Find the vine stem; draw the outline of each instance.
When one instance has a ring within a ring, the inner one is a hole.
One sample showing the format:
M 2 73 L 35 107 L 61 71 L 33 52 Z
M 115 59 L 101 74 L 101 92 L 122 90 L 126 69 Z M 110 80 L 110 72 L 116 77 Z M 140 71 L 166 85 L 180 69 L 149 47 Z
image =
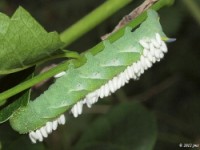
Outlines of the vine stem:
M 85 33 L 87 31 L 83 31 L 83 29 L 88 31 L 90 29 L 104 20 L 109 16 L 111 16 L 116 10 L 122 8 L 118 6 L 119 4 L 119 0 L 108 0 L 98 8 L 88 15 L 82 19 L 77 23 L 62 33 L 61 32 L 61 37 L 63 41 L 64 41 L 66 46 L 73 42 L 74 40 L 78 39 L 81 35 Z M 62 63 L 46 72 L 39 75 L 14 87 L 0 94 L 0 102 L 5 100 L 31 87 L 36 84 L 53 76 L 63 71 L 67 70 L 68 67 L 70 63 L 71 62 L 67 61 L 63 63 Z M 159 0 L 158 2 L 154 4 L 151 8 L 155 10 L 158 10 L 164 6 L 173 4 L 174 0 Z M 133 28 L 140 24 L 143 20 L 144 21 L 147 15 L 145 11 L 144 13 L 143 13 L 139 16 L 129 23 L 128 26 L 130 26 Z M 107 39 L 108 40 L 112 43 L 118 39 L 122 36 L 124 32 L 124 28 L 122 28 Z M 102 42 L 90 49 L 90 50 L 93 54 L 97 53 L 102 50 L 104 46 Z M 125 1 L 127 5 L 130 1 L 130 0 L 122 0 L 120 4 L 125 6 Z M 100 19 L 99 20 L 95 20 L 99 23 L 93 23 L 96 17 Z M 117 9 L 112 9 L 108 7 L 117 7 Z M 86 28 L 84 28 L 80 26 L 91 26 Z M 113 6 L 113 4 L 118 4 L 115 6 Z M 112 12 L 108 13 L 108 11 L 109 10 Z M 73 39 L 71 41 L 69 37 Z M 76 32 L 81 32 L 79 33 L 74 33 Z
M 66 44 L 63 46 L 67 46 L 73 42 L 81 36 L 89 31 L 109 17 L 111 16 L 120 9 L 122 8 L 132 1 L 133 0 L 105 0 L 107 1 L 87 15 L 79 21 L 61 33 L 60 36 L 61 40 Z

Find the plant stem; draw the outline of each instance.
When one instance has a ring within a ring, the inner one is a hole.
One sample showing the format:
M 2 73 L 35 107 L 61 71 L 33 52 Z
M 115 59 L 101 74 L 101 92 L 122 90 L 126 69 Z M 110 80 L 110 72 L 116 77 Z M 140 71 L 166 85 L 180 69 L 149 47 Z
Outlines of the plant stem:
M 81 36 L 89 31 L 109 17 L 111 16 L 120 9 L 125 6 L 133 0 L 108 0 L 100 6 L 89 14 L 87 15 L 79 21 L 66 30 L 60 34 L 61 39 L 65 44 L 65 46 L 67 46 L 73 42 Z
M 193 0 L 183 0 L 183 4 L 184 2 L 187 8 L 188 8 L 190 12 L 199 24 L 200 26 L 200 7 L 198 7 L 198 4 Z
M 37 65 L 39 65 L 51 60 L 54 60 L 58 58 L 63 58 L 74 59 L 78 59 L 80 57 L 79 53 L 75 51 L 64 50 L 63 49 L 64 53 L 55 55 L 49 58 L 43 60 L 37 63 Z
M 35 77 L 16 86 L 0 94 L 0 102 L 5 100 L 10 97 L 27 89 L 38 83 L 51 77 L 67 69 L 69 64 L 69 61 L 64 62 L 66 63 L 61 64 L 46 72 Z M 156 10 L 157 10 L 167 5 L 172 4 L 172 2 L 175 0 L 160 0 L 151 7 Z M 146 13 L 147 12 L 143 13 L 134 20 L 128 24 L 130 26 L 134 28 L 135 27 L 141 23 L 146 17 Z M 63 33 L 62 34 L 62 40 L 63 40 L 68 44 L 77 38 L 84 33 L 81 29 L 80 33 L 81 31 L 81 34 L 76 34 L 76 35 L 71 31 L 70 32 L 73 33 L 73 40 L 69 41 L 67 37 L 67 35 L 70 35 L 69 32 L 70 31 L 68 30 Z M 122 28 L 107 39 L 111 42 L 113 42 L 120 38 L 122 35 L 123 37 L 124 29 L 125 28 Z M 89 50 L 94 54 L 102 50 L 103 46 L 104 47 L 102 42 Z M 101 15 L 101 13 L 105 15 L 108 15 L 108 11 L 107 14 L 104 14 L 104 12 L 106 9 L 107 8 L 101 9 L 97 8 L 97 14 Z M 82 24 L 86 25 L 88 22 L 87 16 L 84 22 L 82 19 Z M 109 3 L 112 5 L 115 1 L 119 1 L 120 0 L 109 0 L 109 2 L 111 2 L 112 1 L 113 3 Z M 70 29 L 71 30 L 76 30 L 77 27 L 74 27 Z M 93 15 L 95 14 L 95 11 L 92 11 Z M 106 19 L 106 17 L 102 17 L 101 19 Z M 101 10 L 102 12 L 100 13 L 99 11 Z M 94 27 L 94 24 L 91 26 Z M 79 30 L 75 31 L 78 32 L 79 32 Z M 108 0 L 106 3 L 108 4 Z M 108 5 L 104 5 L 104 7 L 106 6 Z M 89 29 L 88 27 L 87 31 Z
M 15 95 L 15 94 L 19 93 L 24 90 L 29 88 L 36 84 L 53 76 L 59 72 L 61 72 L 66 69 L 67 69 L 67 67 L 68 61 L 64 63 L 59 65 L 59 67 L 55 67 L 46 72 L 35 77 L 29 80 L 17 85 L 14 87 L 0 94 L 0 102 L 7 99 L 8 98 Z

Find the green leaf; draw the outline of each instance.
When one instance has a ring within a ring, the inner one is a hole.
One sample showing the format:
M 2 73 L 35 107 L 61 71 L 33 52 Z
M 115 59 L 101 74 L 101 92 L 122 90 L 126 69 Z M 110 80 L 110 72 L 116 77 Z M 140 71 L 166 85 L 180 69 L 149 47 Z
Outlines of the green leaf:
M 27 90 L 26 90 L 23 95 L 16 100 L 12 103 L 7 106 L 6 106 L 0 110 L 0 123 L 2 123 L 8 120 L 15 111 L 19 108 L 23 106 L 26 106 L 28 103 L 30 99 L 30 97 L 31 89 Z M 33 77 L 33 73 L 26 79 L 27 80 Z
M 0 123 L 2 123 L 8 120 L 15 111 L 16 110 L 22 106 L 26 106 L 30 98 L 30 90 L 28 90 L 25 94 L 15 101 L 7 106 L 1 110 L 0 111 Z
M 61 52 L 57 50 L 63 46 L 63 44 L 59 37 L 58 33 L 54 32 L 49 33 L 45 31 L 43 27 L 25 10 L 21 7 L 19 7 L 11 18 L 0 12 L 0 74 L 6 74 L 22 70 L 29 67 L 34 65 L 40 61 L 44 60 L 44 59 L 49 57 L 55 53 Z
M 154 146 L 156 139 L 157 133 L 156 126 L 156 122 L 153 114 L 148 111 L 138 103 L 134 102 L 129 103 L 124 103 L 116 107 L 107 114 L 96 120 L 86 131 L 76 145 L 75 149 L 80 150 L 86 150 L 90 149 L 101 150 L 132 150 L 130 149 L 139 150 L 152 150 Z

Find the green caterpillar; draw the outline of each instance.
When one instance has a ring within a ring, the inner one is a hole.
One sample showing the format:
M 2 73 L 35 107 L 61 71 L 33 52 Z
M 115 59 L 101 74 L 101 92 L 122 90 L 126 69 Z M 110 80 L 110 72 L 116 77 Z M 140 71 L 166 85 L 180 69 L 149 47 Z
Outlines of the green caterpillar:
M 98 98 L 103 98 L 113 93 L 118 89 L 128 83 L 130 79 L 138 79 L 140 75 L 144 73 L 144 71 L 152 66 L 152 64 L 162 59 L 167 51 L 166 45 L 162 39 L 168 39 L 163 32 L 159 20 L 157 13 L 153 10 L 149 10 L 147 19 L 134 31 L 129 27 L 127 27 L 123 36 L 119 39 L 111 44 L 108 40 L 104 40 L 104 48 L 98 53 L 94 55 L 89 51 L 85 52 L 82 56 L 87 60 L 82 66 L 75 68 L 72 62 L 69 69 L 55 77 L 59 77 L 52 86 L 35 100 L 30 102 L 28 105 L 17 110 L 10 119 L 10 122 L 13 129 L 23 134 L 28 133 L 31 140 L 35 144 L 37 140 L 42 141 L 50 133 L 57 128 L 58 124 L 65 124 L 65 118 L 63 114 L 66 111 L 71 109 L 72 114 L 76 117 L 82 113 L 82 108 L 83 104 L 87 104 L 88 107 L 97 102 Z

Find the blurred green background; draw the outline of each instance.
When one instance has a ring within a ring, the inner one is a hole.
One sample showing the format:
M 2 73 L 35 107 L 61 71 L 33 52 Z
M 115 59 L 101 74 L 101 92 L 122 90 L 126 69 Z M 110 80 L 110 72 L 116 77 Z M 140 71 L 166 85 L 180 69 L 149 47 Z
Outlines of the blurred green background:
M 154 150 L 200 149 L 200 53 L 200 0 L 176 0 L 173 6 L 163 8 L 159 11 L 161 23 L 166 34 L 170 37 L 177 38 L 176 42 L 168 44 L 169 51 L 161 62 L 156 64 L 149 70 L 137 81 L 132 81 L 127 85 L 108 98 L 100 101 L 90 109 L 84 108 L 84 113 L 76 119 L 70 116 L 67 117 L 67 122 L 65 126 L 61 126 L 42 143 L 32 145 L 27 135 L 20 135 L 11 129 L 8 123 L 0 124 L 0 149 L 10 150 L 13 149 L 28 149 L 41 150 L 45 149 L 56 150 L 78 149 L 125 150 L 145 150 L 156 149 Z M 101 0 L 21 0 L 0 0 L 0 11 L 11 16 L 19 4 L 29 11 L 35 19 L 42 24 L 47 31 L 55 30 L 61 32 L 105 1 Z M 75 42 L 67 48 L 71 50 L 82 52 L 95 45 L 99 42 L 102 35 L 111 31 L 121 18 L 141 3 L 141 0 L 135 0 L 130 4 Z M 2 91 L 12 86 L 18 82 L 19 78 L 24 73 L 23 71 L 14 75 L 6 80 L 5 77 L 0 79 L 0 90 Z M 46 89 L 48 84 L 33 90 L 34 97 Z M 56 62 L 51 62 L 42 66 L 39 70 L 43 67 L 48 66 Z M 198 148 L 184 148 L 179 146 L 193 146 Z M 190 2 L 196 3 L 194 5 Z M 194 6 L 197 8 L 196 12 Z

